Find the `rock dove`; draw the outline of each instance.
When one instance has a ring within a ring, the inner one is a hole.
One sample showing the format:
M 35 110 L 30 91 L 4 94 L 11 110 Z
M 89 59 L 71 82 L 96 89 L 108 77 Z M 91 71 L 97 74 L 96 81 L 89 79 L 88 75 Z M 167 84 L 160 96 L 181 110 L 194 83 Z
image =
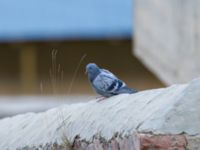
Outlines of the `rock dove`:
M 89 63 L 86 67 L 86 72 L 88 76 L 88 80 L 89 80 L 94 90 L 99 94 L 105 97 L 110 97 L 114 95 L 117 95 L 123 93 L 136 93 L 137 91 L 126 86 L 126 85 L 123 81 L 119 79 L 113 74 L 109 71 L 104 69 L 99 68 L 95 63 Z

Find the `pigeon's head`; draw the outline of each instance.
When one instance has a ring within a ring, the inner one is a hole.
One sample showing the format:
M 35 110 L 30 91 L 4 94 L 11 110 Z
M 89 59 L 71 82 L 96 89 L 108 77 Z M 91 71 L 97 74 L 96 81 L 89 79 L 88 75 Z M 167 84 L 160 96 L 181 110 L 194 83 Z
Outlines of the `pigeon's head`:
M 97 76 L 100 72 L 100 68 L 94 63 L 89 63 L 86 67 L 86 72 L 88 76 L 88 79 L 91 81 L 93 81 Z

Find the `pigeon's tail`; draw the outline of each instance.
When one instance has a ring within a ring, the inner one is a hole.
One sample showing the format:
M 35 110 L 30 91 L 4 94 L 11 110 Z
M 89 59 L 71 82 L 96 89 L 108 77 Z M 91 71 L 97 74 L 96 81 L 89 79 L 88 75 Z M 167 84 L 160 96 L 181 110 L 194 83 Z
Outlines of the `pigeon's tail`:
M 129 87 L 126 86 L 121 88 L 117 91 L 117 94 L 128 93 L 130 94 L 138 92 L 137 90 L 129 88 Z

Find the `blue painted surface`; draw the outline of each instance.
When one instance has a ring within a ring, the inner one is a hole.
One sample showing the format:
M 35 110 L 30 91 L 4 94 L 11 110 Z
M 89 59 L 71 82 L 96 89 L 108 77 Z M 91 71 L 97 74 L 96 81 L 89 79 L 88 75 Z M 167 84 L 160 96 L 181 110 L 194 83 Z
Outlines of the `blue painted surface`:
M 56 39 L 86 39 L 101 38 L 118 37 L 127 38 L 131 37 L 132 33 L 132 17 L 132 9 L 133 7 L 132 0 L 15 0 L 0 0 L 0 41 L 17 40 L 33 40 Z

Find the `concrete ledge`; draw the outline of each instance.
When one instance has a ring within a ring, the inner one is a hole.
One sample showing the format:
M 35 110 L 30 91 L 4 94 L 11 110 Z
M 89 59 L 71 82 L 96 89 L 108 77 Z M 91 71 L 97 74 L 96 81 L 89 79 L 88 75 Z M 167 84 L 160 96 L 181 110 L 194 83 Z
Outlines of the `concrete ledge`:
M 199 148 L 200 126 L 200 79 L 196 79 L 187 84 L 181 85 L 174 85 L 167 88 L 144 91 L 131 95 L 127 94 L 123 94 L 109 98 L 99 102 L 96 99 L 89 102 L 66 105 L 48 110 L 48 111 L 36 114 L 37 113 L 29 113 L 0 120 L 0 149 L 4 150 L 5 149 L 12 150 L 16 149 L 21 150 L 44 149 L 54 149 L 58 150 L 71 149 L 105 150 L 110 149 L 126 150 L 135 149 L 151 149 L 151 147 L 162 150 L 167 149 L 192 149 Z

